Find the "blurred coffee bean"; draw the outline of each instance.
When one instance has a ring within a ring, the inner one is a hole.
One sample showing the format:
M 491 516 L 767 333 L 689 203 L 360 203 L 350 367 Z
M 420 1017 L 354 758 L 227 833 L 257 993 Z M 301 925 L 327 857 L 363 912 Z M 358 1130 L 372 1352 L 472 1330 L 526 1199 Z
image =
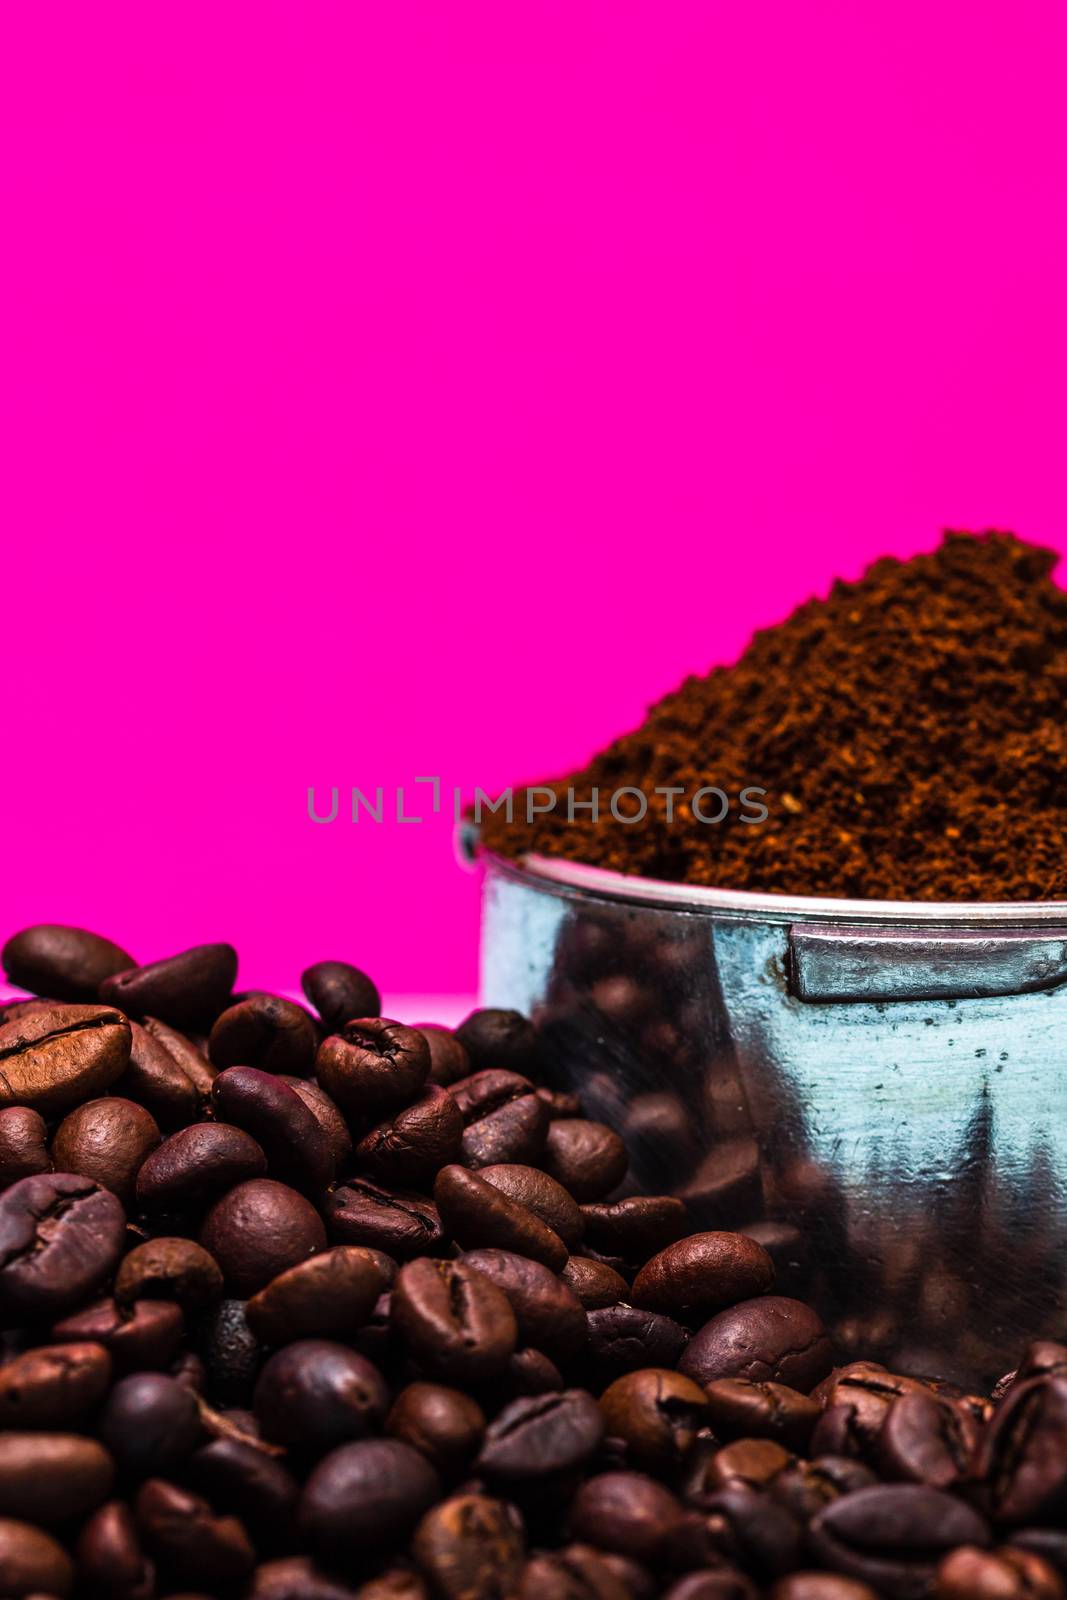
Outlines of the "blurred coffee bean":
M 208 1052 L 211 1061 L 219 1070 L 236 1067 L 257 1068 L 266 1073 L 286 1073 L 301 1077 L 308 1076 L 313 1070 L 318 1040 L 312 1019 L 301 1006 L 277 996 L 266 995 L 243 1000 L 227 1008 L 214 1020 L 209 1037 Z
M 764 1584 L 787 1573 L 799 1564 L 801 1545 L 801 1527 L 784 1506 L 740 1481 L 699 1497 L 699 1508 L 690 1513 L 686 1524 L 673 1537 L 672 1557 L 681 1565 L 690 1565 L 698 1558 L 712 1565 L 717 1557 L 738 1564 Z
M 768 1600 L 877 1600 L 877 1594 L 868 1584 L 842 1575 L 822 1572 L 797 1572 L 778 1580 L 768 1592 Z
M 355 1557 L 362 1558 L 369 1552 L 390 1550 L 406 1540 L 421 1517 L 440 1496 L 440 1479 L 428 1460 L 412 1447 L 394 1438 L 345 1444 L 324 1457 L 310 1474 L 301 1497 L 300 1514 L 301 1529 L 319 1555 L 331 1562 Z
M 933 1395 L 908 1393 L 893 1401 L 880 1430 L 877 1443 L 878 1461 L 884 1476 L 890 1479 L 909 1481 L 940 1489 L 951 1489 L 969 1475 L 980 1432 L 979 1425 L 963 1406 Z
M 216 1303 L 200 1321 L 200 1352 L 206 1367 L 213 1393 L 220 1404 L 237 1405 L 251 1404 L 255 1380 L 263 1360 L 263 1347 L 249 1326 L 243 1300 L 225 1299 Z
M 88 1299 L 114 1271 L 124 1243 L 125 1219 L 119 1199 L 90 1179 L 64 1172 L 23 1178 L 0 1194 L 0 1324 L 54 1317 Z
M 162 1300 L 137 1300 L 130 1304 L 119 1305 L 114 1298 L 108 1297 L 71 1314 L 52 1326 L 52 1340 L 64 1343 L 96 1342 L 105 1347 L 117 1371 L 164 1369 L 177 1357 L 184 1329 L 183 1312 L 177 1304 Z
M 687 1344 L 687 1332 L 671 1318 L 623 1303 L 587 1313 L 588 1343 L 586 1354 L 586 1367 L 590 1383 L 595 1386 L 606 1384 L 621 1374 L 647 1367 L 675 1368 Z
M 114 1087 L 144 1105 L 157 1121 L 160 1127 L 169 1131 L 196 1121 L 200 1113 L 203 1094 L 202 1079 L 193 1077 L 187 1069 L 188 1054 L 182 1049 L 177 1056 L 168 1046 L 166 1026 L 147 1018 L 145 1024 L 131 1021 L 131 1046 L 129 1063 Z M 194 1046 L 188 1044 L 188 1053 L 195 1054 Z M 208 1092 L 210 1088 L 210 1074 L 207 1080 Z
M 129 1021 L 109 1006 L 70 1005 L 49 1008 L 0 1024 L 0 1109 L 16 1105 L 28 1106 L 46 1116 L 56 1115 L 90 1097 L 104 1093 L 121 1075 L 129 1060 L 131 1040 Z
M 556 1273 L 566 1264 L 568 1251 L 560 1237 L 534 1213 L 498 1188 L 462 1166 L 450 1165 L 440 1170 L 434 1183 L 433 1197 L 445 1228 L 463 1249 L 494 1248 L 509 1250 L 540 1262 Z
M 155 1588 L 153 1567 L 143 1553 L 132 1511 L 123 1500 L 111 1500 L 98 1508 L 83 1525 L 75 1547 L 79 1578 L 92 1594 L 111 1597 L 115 1600 L 151 1600 Z
M 930 1592 L 941 1556 L 961 1545 L 989 1546 L 990 1534 L 981 1517 L 963 1502 L 939 1490 L 908 1484 L 871 1486 L 837 1500 L 816 1516 L 808 1533 L 812 1552 L 826 1566 L 862 1581 L 892 1600 L 916 1600 Z
M 380 1373 L 369 1361 L 344 1345 L 323 1339 L 301 1339 L 287 1345 L 266 1360 L 255 1386 L 254 1409 L 265 1438 L 299 1452 L 317 1455 L 346 1441 L 361 1439 L 379 1431 L 389 1406 L 389 1393 Z
M 597 1202 L 613 1190 L 626 1174 L 628 1161 L 625 1146 L 620 1137 L 604 1124 L 578 1118 L 552 1121 L 548 1130 L 541 1165 L 580 1203 Z
M 301 975 L 301 987 L 310 1004 L 314 1007 L 329 1033 L 336 1033 L 349 1021 L 380 1017 L 381 999 L 377 988 L 369 977 L 357 967 L 343 961 L 321 961 L 307 968 Z
M 628 1457 L 636 1467 L 653 1472 L 670 1473 L 682 1463 L 693 1447 L 700 1429 L 708 1422 L 708 1409 L 704 1391 L 697 1385 L 670 1369 L 646 1368 L 623 1375 L 607 1387 L 599 1401 L 609 1435 L 626 1443 Z
M 418 1099 L 386 1121 L 378 1124 L 360 1140 L 355 1153 L 358 1164 L 376 1180 L 402 1187 L 429 1186 L 438 1172 L 459 1155 L 463 1133 L 462 1117 L 452 1097 L 446 1090 L 430 1082 Z
M 11 1106 L 0 1109 L 0 1192 L 23 1178 L 50 1172 L 53 1167 L 47 1147 L 47 1125 L 38 1112 L 26 1106 Z
M 479 1448 L 486 1429 L 486 1417 L 476 1401 L 459 1389 L 422 1381 L 409 1384 L 397 1395 L 385 1423 L 385 1432 L 419 1450 L 446 1480 L 452 1480 L 464 1471 Z
M 560 1090 L 554 1090 L 543 1085 L 537 1085 L 535 1092 L 547 1109 L 550 1119 L 565 1118 L 576 1118 L 582 1116 L 582 1104 L 577 1094 Z
M 963 1545 L 943 1558 L 936 1572 L 932 1592 L 935 1600 L 1063 1600 L 1064 1586 L 1056 1570 L 1040 1557 L 1029 1552 L 1008 1547 L 993 1551 Z
M 575 1389 L 521 1398 L 504 1407 L 488 1427 L 476 1467 L 489 1478 L 513 1484 L 549 1477 L 581 1466 L 595 1452 L 605 1431 L 604 1417 L 593 1398 L 583 1390 Z
M 574 1600 L 577 1595 L 583 1600 L 631 1600 L 631 1590 L 612 1570 L 604 1554 L 586 1545 L 572 1544 L 560 1550 L 532 1555 L 526 1562 L 517 1594 L 517 1600 Z
M 265 1173 L 267 1166 L 266 1156 L 257 1142 L 241 1129 L 222 1123 L 196 1123 L 172 1134 L 144 1160 L 137 1174 L 136 1197 L 139 1205 L 149 1211 L 177 1213 L 200 1213 L 237 1184 Z
M 261 1563 L 256 1569 L 248 1595 L 248 1600 L 362 1600 L 363 1590 L 350 1587 L 335 1576 L 328 1573 L 307 1557 L 288 1557 Z
M 160 1130 L 153 1117 L 141 1105 L 117 1096 L 89 1100 L 67 1113 L 52 1138 L 52 1157 L 56 1169 L 94 1179 L 125 1202 L 132 1196 L 137 1173 L 144 1160 L 161 1142 Z
M 737 1568 L 724 1568 L 690 1573 L 679 1579 L 665 1591 L 664 1600 L 757 1600 L 758 1590 Z M 827 1600 L 833 1600 L 828 1594 Z M 776 1589 L 769 1592 L 776 1594 Z
M 572 1535 L 599 1548 L 625 1555 L 654 1568 L 658 1567 L 667 1544 L 682 1519 L 682 1508 L 673 1494 L 653 1478 L 634 1472 L 611 1472 L 588 1478 L 576 1494 L 572 1503 L 570 1523 Z
M 137 1300 L 157 1298 L 177 1302 L 185 1311 L 195 1311 L 221 1295 L 223 1288 L 222 1274 L 212 1255 L 191 1239 L 164 1236 L 149 1240 L 130 1251 L 123 1260 L 116 1275 L 114 1290 L 116 1300 L 121 1304 L 130 1304 Z
M 524 1554 L 523 1524 L 515 1508 L 502 1501 L 471 1493 L 457 1495 L 430 1509 L 419 1523 L 411 1543 L 417 1565 L 441 1600 L 500 1600 L 515 1593 L 520 1578 Z
M 378 1253 L 355 1246 L 338 1246 L 302 1261 L 274 1277 L 248 1301 L 246 1312 L 250 1327 L 265 1344 L 278 1346 L 298 1339 L 349 1334 L 368 1319 L 381 1293 L 388 1287 L 388 1277 L 378 1258 Z
M 326 1246 L 326 1233 L 320 1215 L 300 1192 L 272 1179 L 257 1178 L 237 1185 L 217 1200 L 203 1221 L 199 1240 L 218 1263 L 230 1292 L 246 1298 L 264 1287 L 279 1274 Z
M 473 1070 L 469 1056 L 464 1046 L 452 1030 L 435 1024 L 420 1024 L 417 1030 L 425 1039 L 429 1048 L 431 1063 L 429 1081 L 443 1087 L 449 1087 L 464 1078 L 470 1076 Z
M 17 987 L 64 1002 L 95 1001 L 100 985 L 108 978 L 134 965 L 132 958 L 116 944 L 86 930 L 56 924 L 41 924 L 24 929 L 7 940 L 0 952 L 0 963 L 9 982 Z
M 51 1527 L 85 1516 L 108 1497 L 114 1480 L 114 1462 L 106 1449 L 97 1440 L 78 1434 L 55 1432 L 7 1431 L 0 1435 L 0 1518 L 25 1519 Z
M 0 1430 L 15 1428 L 38 1430 L 53 1428 L 69 1429 L 78 1424 L 95 1408 L 106 1393 L 111 1379 L 112 1363 L 107 1351 L 101 1344 L 85 1342 L 42 1347 L 14 1356 L 0 1366 Z
M 860 1462 L 849 1458 L 825 1456 L 798 1462 L 792 1467 L 781 1473 L 768 1488 L 768 1492 L 800 1521 L 807 1522 L 828 1505 L 854 1491 L 874 1485 L 877 1481 L 874 1473 Z
M 472 1012 L 455 1030 L 456 1036 L 467 1052 L 475 1072 L 485 1069 L 498 1069 L 523 1075 L 536 1074 L 541 1064 L 537 1034 L 532 1024 L 518 1012 L 487 1008 Z
M 317 1051 L 315 1068 L 319 1083 L 347 1116 L 366 1123 L 405 1106 L 423 1088 L 429 1076 L 430 1054 L 426 1040 L 418 1031 L 387 1019 L 372 1018 L 346 1023 L 340 1031 L 326 1039 Z
M 247 1441 L 229 1437 L 219 1437 L 203 1445 L 188 1459 L 187 1472 L 194 1488 L 214 1504 L 224 1504 L 237 1515 L 256 1540 L 257 1548 L 270 1550 L 291 1547 L 295 1537 L 295 1517 L 300 1488 L 298 1480 L 279 1457 Z
M 435 1206 L 426 1198 L 407 1191 L 394 1190 L 366 1179 L 352 1178 L 337 1185 L 326 1199 L 324 1213 L 332 1237 L 344 1242 L 380 1249 L 397 1260 L 405 1260 L 418 1255 L 443 1253 L 446 1247 L 440 1219 Z
M 649 1262 L 649 1258 L 680 1238 L 688 1226 L 687 1210 L 681 1201 L 671 1196 L 632 1196 L 610 1203 L 589 1203 L 581 1207 L 588 1243 L 601 1252 L 619 1257 L 638 1266 Z M 700 1275 L 696 1265 L 686 1281 L 693 1284 Z M 658 1281 L 662 1292 L 663 1275 L 659 1273 Z
M 493 1248 L 465 1251 L 462 1262 L 493 1282 L 506 1296 L 516 1317 L 520 1343 L 544 1352 L 555 1360 L 567 1361 L 583 1349 L 588 1335 L 587 1318 L 581 1303 L 564 1281 L 541 1263 L 511 1251 Z
M 717 1311 L 767 1292 L 775 1278 L 771 1259 L 759 1245 L 740 1233 L 709 1232 L 693 1234 L 672 1244 L 647 1261 L 633 1282 L 633 1303 L 665 1313 L 687 1323 L 701 1323 Z
M 227 1588 L 243 1581 L 254 1566 L 255 1552 L 243 1524 L 234 1516 L 214 1514 L 207 1500 L 160 1478 L 147 1479 L 136 1495 L 135 1512 L 138 1528 L 171 1583 L 177 1580 L 211 1589 Z
M 64 1548 L 56 1539 L 28 1522 L 0 1516 L 0 1592 L 14 1600 L 46 1600 L 53 1596 L 66 1600 L 72 1594 L 75 1578 L 74 1565 Z
M 1014 1386 L 1000 1403 L 982 1437 L 975 1463 L 976 1474 L 986 1487 L 991 1514 L 996 1522 L 1009 1526 L 1057 1519 L 1067 1508 L 1067 1378 L 1047 1375 Z
M 271 1072 L 250 1066 L 232 1066 L 220 1072 L 212 1085 L 212 1099 L 220 1122 L 238 1127 L 250 1135 L 264 1152 L 271 1175 L 313 1197 L 322 1194 L 334 1177 L 334 1154 L 321 1123 L 301 1097 Z
M 486 1070 L 454 1083 L 450 1091 L 462 1115 L 464 1126 L 460 1158 L 465 1165 L 476 1168 L 502 1163 L 526 1163 L 536 1161 L 544 1148 L 549 1127 L 548 1111 L 527 1078 L 505 1070 Z
M 165 959 L 140 967 L 134 966 L 103 981 L 97 990 L 101 1001 L 115 1006 L 129 1016 L 139 1019 L 150 1016 L 179 1029 L 196 1028 L 206 1022 L 210 1023 L 226 1004 L 236 978 L 238 957 L 232 946 L 224 943 L 197 946 Z
M 603 1309 L 626 1299 L 630 1291 L 626 1280 L 616 1271 L 604 1263 L 579 1255 L 571 1255 L 561 1272 L 562 1279 L 570 1287 L 587 1310 Z
M 391 1323 L 415 1359 L 430 1373 L 448 1382 L 479 1383 L 501 1374 L 519 1339 L 516 1318 L 507 1295 L 492 1281 L 466 1262 L 448 1262 L 422 1258 L 400 1268 L 391 1296 Z
M 335 1170 L 339 1170 L 351 1157 L 353 1146 L 351 1134 L 338 1107 L 315 1080 L 279 1074 L 277 1080 L 293 1090 L 302 1100 L 318 1121 L 333 1156 Z
M 120 1379 L 109 1394 L 99 1421 L 100 1436 L 112 1454 L 125 1470 L 138 1476 L 159 1472 L 169 1472 L 181 1466 L 199 1442 L 201 1433 L 200 1416 L 196 1398 L 186 1387 L 162 1373 L 142 1372 Z
M 833 1360 L 832 1345 L 820 1320 L 812 1309 L 800 1301 L 771 1295 L 745 1301 L 717 1314 L 691 1339 L 678 1365 L 682 1372 L 705 1385 L 724 1377 L 741 1377 L 781 1383 L 808 1392 L 830 1372 Z

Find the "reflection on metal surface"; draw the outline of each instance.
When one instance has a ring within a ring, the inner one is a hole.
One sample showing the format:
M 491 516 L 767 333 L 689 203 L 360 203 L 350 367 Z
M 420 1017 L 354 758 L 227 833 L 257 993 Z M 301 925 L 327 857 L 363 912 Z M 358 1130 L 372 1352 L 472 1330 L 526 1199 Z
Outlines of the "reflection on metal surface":
M 800 1287 L 832 1323 L 844 1355 L 860 1351 L 900 1368 L 973 1382 L 997 1377 L 1030 1337 L 1064 1334 L 1067 1314 L 1067 906 L 891 908 L 701 891 L 626 899 L 615 876 L 603 893 L 587 869 L 519 870 L 488 856 L 485 863 L 482 1002 L 521 1008 L 538 1020 L 556 1079 L 580 1091 L 591 1113 L 619 1128 L 631 1145 L 634 1186 L 683 1195 L 697 1224 L 754 1230 L 776 1257 L 783 1293 Z

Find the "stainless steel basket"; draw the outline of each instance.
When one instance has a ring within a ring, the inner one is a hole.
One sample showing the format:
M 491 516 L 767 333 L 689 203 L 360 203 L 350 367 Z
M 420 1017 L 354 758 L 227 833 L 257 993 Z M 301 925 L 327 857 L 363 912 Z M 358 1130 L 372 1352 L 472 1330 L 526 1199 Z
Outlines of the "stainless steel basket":
M 739 1227 L 761 1238 L 776 1257 L 783 1292 L 796 1287 L 821 1308 L 845 1356 L 860 1352 L 905 1371 L 986 1383 L 1012 1364 L 1030 1337 L 1067 1335 L 1067 903 L 936 904 L 793 898 L 675 886 L 532 856 L 519 865 L 480 851 L 484 872 L 481 1003 L 518 1008 L 538 1020 L 555 1080 L 580 1092 L 591 1113 L 620 1129 L 631 1147 L 633 1187 L 683 1195 L 698 1225 Z

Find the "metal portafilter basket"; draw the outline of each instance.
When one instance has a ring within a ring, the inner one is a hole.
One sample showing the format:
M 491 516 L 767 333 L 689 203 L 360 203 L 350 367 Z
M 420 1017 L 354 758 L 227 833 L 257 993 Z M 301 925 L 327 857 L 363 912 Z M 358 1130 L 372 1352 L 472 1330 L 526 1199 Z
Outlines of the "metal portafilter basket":
M 484 873 L 481 1003 L 522 1010 L 539 1024 L 553 1081 L 580 1094 L 589 1114 L 614 1126 L 629 1143 L 634 1190 L 680 1195 L 698 1227 L 740 1229 L 762 1240 L 777 1262 L 779 1292 L 796 1293 L 820 1309 L 845 1359 L 861 1355 L 907 1372 L 987 1385 L 1015 1362 L 1029 1339 L 1067 1334 L 1067 903 L 947 904 L 834 900 L 711 890 L 635 878 L 554 859 L 527 857 L 520 865 L 478 850 Z

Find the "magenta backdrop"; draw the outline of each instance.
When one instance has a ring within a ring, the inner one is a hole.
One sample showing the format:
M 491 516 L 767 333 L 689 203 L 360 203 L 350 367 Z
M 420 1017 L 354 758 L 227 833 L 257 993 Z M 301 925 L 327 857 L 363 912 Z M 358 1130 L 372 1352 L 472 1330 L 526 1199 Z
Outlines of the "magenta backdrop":
M 306 787 L 391 785 L 425 773 L 488 787 L 565 768 L 637 718 L 685 672 L 734 655 L 751 630 L 879 553 L 929 546 L 941 525 L 1007 524 L 1048 541 L 1064 540 L 1067 223 L 1063 97 L 1067 13 L 1059 3 L 728 4 L 622 0 L 228 3 L 42 4 L 5 7 L 0 56 L 5 590 L 1 630 L 6 708 L 4 929 L 41 917 L 97 924 L 147 959 L 206 936 L 239 942 L 245 981 L 285 985 L 307 959 L 338 954 L 367 962 L 389 989 L 470 990 L 475 978 L 476 885 L 453 865 L 446 824 L 315 827 L 306 817 Z

